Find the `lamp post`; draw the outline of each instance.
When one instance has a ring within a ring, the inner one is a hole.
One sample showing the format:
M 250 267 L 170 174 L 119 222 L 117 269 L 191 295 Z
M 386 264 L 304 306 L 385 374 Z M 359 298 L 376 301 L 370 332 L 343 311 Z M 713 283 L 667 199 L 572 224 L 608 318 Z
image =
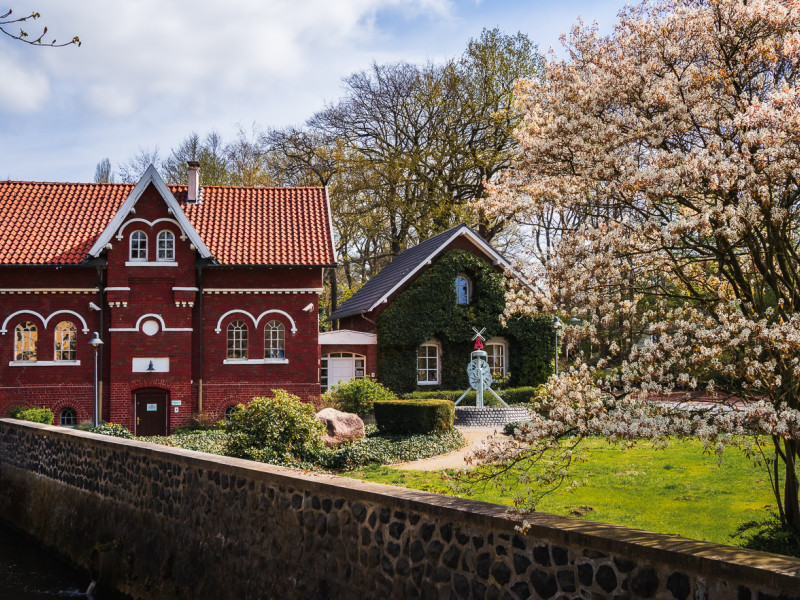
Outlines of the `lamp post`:
M 554 372 L 557 377 L 558 373 L 558 343 L 559 331 L 562 325 L 557 315 L 552 320 L 552 326 L 554 330 L 555 336 L 554 359 Z
M 98 356 L 99 348 L 103 343 L 97 332 L 94 332 L 89 343 L 94 348 L 94 412 L 93 423 L 96 428 L 99 424 L 98 418 L 99 412 L 99 389 Z

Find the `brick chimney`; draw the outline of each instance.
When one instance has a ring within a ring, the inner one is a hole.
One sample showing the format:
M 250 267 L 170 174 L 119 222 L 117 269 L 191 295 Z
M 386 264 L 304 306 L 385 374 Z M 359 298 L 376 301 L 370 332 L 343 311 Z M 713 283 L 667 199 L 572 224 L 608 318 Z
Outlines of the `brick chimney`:
M 188 182 L 187 203 L 196 204 L 200 203 L 201 199 L 200 176 L 200 163 L 196 161 L 187 161 L 188 171 Z

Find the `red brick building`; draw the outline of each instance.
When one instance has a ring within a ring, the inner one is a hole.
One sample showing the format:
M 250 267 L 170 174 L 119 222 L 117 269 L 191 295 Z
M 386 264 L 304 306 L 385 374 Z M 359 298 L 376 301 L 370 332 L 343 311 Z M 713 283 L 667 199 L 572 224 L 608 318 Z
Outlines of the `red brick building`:
M 96 331 L 103 342 L 98 355 L 102 419 L 123 424 L 139 435 L 166 433 L 200 410 L 221 416 L 231 406 L 281 387 L 306 399 L 319 394 L 318 296 L 322 289 L 322 268 L 334 264 L 329 204 L 324 188 L 260 188 L 200 186 L 197 170 L 191 168 L 188 186 L 167 186 L 151 166 L 136 185 L 0 182 L 0 416 L 16 405 L 49 406 L 63 425 L 92 419 L 94 407 L 94 351 L 88 342 Z

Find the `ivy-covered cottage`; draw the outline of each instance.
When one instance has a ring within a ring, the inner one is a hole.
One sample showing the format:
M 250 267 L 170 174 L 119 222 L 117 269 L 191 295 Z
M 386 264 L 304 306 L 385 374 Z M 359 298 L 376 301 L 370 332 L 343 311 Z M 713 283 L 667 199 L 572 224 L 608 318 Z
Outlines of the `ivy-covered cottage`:
M 95 350 L 89 342 L 96 331 L 102 343 L 97 352 L 100 418 L 125 425 L 137 435 L 166 434 L 199 410 L 221 416 L 234 405 L 281 387 L 305 399 L 319 395 L 318 297 L 322 289 L 322 269 L 334 263 L 329 206 L 325 188 L 201 187 L 197 165 L 190 163 L 188 185 L 166 185 L 152 165 L 136 185 L 20 182 L 0 182 L 0 417 L 19 405 L 46 406 L 54 411 L 57 423 L 70 426 L 94 417 Z
M 372 376 L 396 392 L 406 392 L 418 389 L 465 389 L 468 385 L 466 371 L 476 329 L 484 330 L 485 348 L 494 378 L 515 386 L 535 385 L 546 380 L 552 365 L 553 332 L 548 317 L 514 316 L 503 325 L 499 319 L 505 308 L 505 278 L 518 276 L 506 258 L 471 228 L 462 224 L 404 251 L 330 315 L 330 319 L 339 321 L 340 329 L 320 334 L 321 354 L 321 382 L 323 389 L 349 379 Z

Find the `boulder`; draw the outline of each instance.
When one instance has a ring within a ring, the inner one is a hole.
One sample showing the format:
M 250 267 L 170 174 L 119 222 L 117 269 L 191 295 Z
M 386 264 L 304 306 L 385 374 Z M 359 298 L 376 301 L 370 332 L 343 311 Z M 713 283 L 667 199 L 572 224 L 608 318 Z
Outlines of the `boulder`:
M 330 447 L 338 445 L 342 443 L 364 438 L 365 434 L 364 422 L 358 415 L 344 412 L 331 408 L 326 408 L 316 414 L 317 419 L 327 428 L 327 434 L 321 437 L 326 446 Z

